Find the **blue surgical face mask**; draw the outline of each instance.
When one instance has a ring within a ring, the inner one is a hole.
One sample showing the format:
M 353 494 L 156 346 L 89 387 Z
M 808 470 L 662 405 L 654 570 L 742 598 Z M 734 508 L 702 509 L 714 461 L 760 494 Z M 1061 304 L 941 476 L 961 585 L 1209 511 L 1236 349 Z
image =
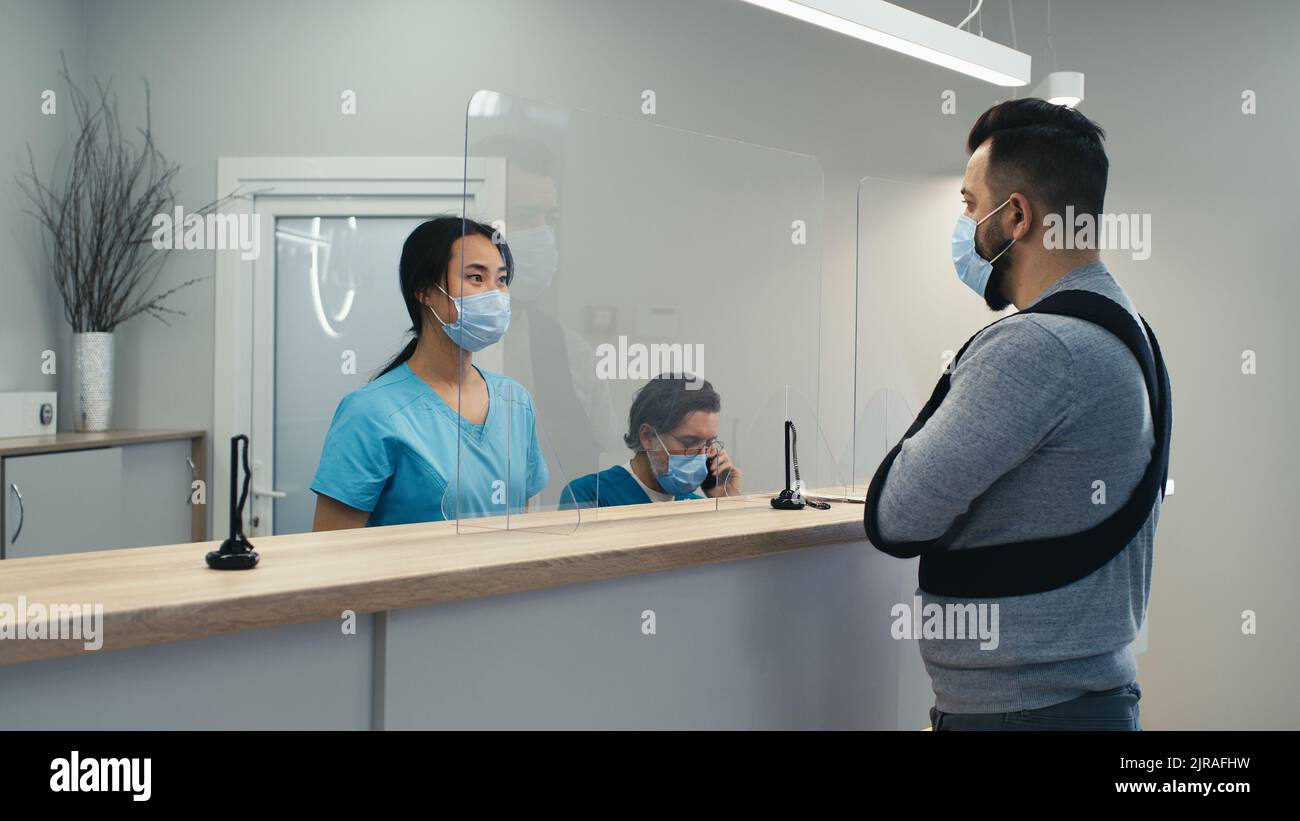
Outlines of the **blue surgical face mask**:
M 511 294 L 522 302 L 530 302 L 541 296 L 552 284 L 558 265 L 558 254 L 555 230 L 549 225 L 513 231 L 509 234 L 508 243 L 514 263 L 510 289 Z
M 691 493 L 700 486 L 708 475 L 707 455 L 704 451 L 694 455 L 679 455 L 670 453 L 656 431 L 656 436 L 668 459 L 667 470 L 663 473 L 656 472 L 656 479 L 665 492 L 675 495 Z
M 457 308 L 457 320 L 453 323 L 445 323 L 430 306 L 430 310 L 442 325 L 444 331 L 451 340 L 466 351 L 477 352 L 501 340 L 507 331 L 511 318 L 509 293 L 499 290 L 493 290 L 461 297 L 453 297 L 440 287 Z
M 960 215 L 952 233 L 952 257 L 955 269 L 961 281 L 983 297 L 992 272 L 992 265 L 1015 243 L 1014 239 L 991 260 L 982 259 L 976 248 L 975 239 L 977 227 L 1007 204 L 1011 199 L 1007 200 L 977 222 L 965 214 Z

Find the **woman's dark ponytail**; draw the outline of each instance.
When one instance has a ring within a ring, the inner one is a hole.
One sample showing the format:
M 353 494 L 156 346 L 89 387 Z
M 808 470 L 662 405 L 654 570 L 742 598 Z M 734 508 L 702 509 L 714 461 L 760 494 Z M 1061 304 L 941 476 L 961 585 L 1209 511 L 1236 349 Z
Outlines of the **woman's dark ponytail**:
M 418 344 L 418 330 L 412 330 L 412 338 L 398 354 L 390 360 L 380 372 L 373 378 L 377 378 L 399 366 L 410 359 L 413 355 Z
M 513 260 L 505 241 L 495 236 L 492 226 L 451 215 L 433 218 L 417 226 L 405 240 L 399 264 L 400 289 L 410 317 L 412 339 L 372 378 L 377 378 L 400 366 L 412 357 L 418 344 L 420 332 L 423 326 L 425 308 L 419 297 L 434 286 L 445 286 L 447 272 L 452 260 L 454 242 L 464 236 L 478 234 L 496 242 L 507 268 L 507 282 L 513 279 Z

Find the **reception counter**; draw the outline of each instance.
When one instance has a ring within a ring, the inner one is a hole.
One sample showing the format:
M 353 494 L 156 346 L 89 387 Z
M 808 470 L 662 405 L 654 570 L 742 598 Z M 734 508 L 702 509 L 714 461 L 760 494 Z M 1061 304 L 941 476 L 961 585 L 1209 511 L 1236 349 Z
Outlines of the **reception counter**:
M 828 510 L 776 511 L 759 495 L 717 506 L 710 500 L 583 511 L 579 528 L 572 513 L 537 513 L 500 520 L 436 523 L 257 538 L 260 565 L 250 572 L 209 571 L 202 558 L 215 542 L 8 560 L 0 564 L 0 603 L 12 633 L 41 633 L 27 619 L 32 606 L 102 605 L 102 648 L 87 651 L 85 638 L 7 638 L 0 641 L 0 729 L 181 728 L 850 728 L 915 729 L 923 725 L 931 694 L 914 645 L 890 638 L 891 606 L 911 599 L 916 567 L 876 552 L 863 539 L 860 504 L 836 503 Z

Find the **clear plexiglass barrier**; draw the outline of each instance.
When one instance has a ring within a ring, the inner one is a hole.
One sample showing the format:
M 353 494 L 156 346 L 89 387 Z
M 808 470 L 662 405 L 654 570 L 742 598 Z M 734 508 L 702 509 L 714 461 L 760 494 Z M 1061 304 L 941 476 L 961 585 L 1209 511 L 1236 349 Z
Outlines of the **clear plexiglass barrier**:
M 954 222 L 962 211 L 959 176 L 903 180 L 868 177 L 860 180 L 858 196 L 854 434 L 851 484 L 863 493 L 886 453 L 902 438 L 958 347 L 969 335 L 995 317 L 956 278 L 950 255 L 950 239 Z
M 821 432 L 818 383 L 823 181 L 820 164 L 812 157 L 655 125 L 652 118 L 614 118 L 481 90 L 469 103 L 466 131 L 467 187 L 476 186 L 472 219 L 489 227 L 513 270 L 507 287 L 510 322 L 505 337 L 474 354 L 472 364 L 484 372 L 492 400 L 485 420 L 462 419 L 457 493 L 448 494 L 461 527 L 523 527 L 516 514 L 529 512 L 528 527 L 567 533 L 618 505 L 688 501 L 703 513 L 723 505 L 763 504 L 784 487 L 784 422 L 796 422 L 802 484 L 846 491 L 847 478 Z M 477 278 L 472 253 L 466 253 L 461 273 L 466 294 L 497 286 Z M 463 300 L 468 317 L 480 303 L 486 313 L 500 312 L 496 296 Z M 483 249 L 479 231 L 468 224 L 462 247 Z M 484 505 L 483 483 L 498 483 L 499 491 Z M 462 379 L 462 397 L 468 397 L 473 382 Z

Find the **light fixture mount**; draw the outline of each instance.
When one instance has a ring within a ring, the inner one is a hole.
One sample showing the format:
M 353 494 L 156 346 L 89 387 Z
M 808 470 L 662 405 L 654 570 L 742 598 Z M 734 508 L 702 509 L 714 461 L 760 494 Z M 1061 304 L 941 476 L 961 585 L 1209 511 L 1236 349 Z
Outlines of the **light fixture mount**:
M 1085 76 L 1082 72 L 1064 71 L 1055 71 L 1048 74 L 1035 86 L 1032 96 L 1040 98 L 1052 103 L 1072 108 L 1076 107 L 1084 100 L 1084 80 Z

